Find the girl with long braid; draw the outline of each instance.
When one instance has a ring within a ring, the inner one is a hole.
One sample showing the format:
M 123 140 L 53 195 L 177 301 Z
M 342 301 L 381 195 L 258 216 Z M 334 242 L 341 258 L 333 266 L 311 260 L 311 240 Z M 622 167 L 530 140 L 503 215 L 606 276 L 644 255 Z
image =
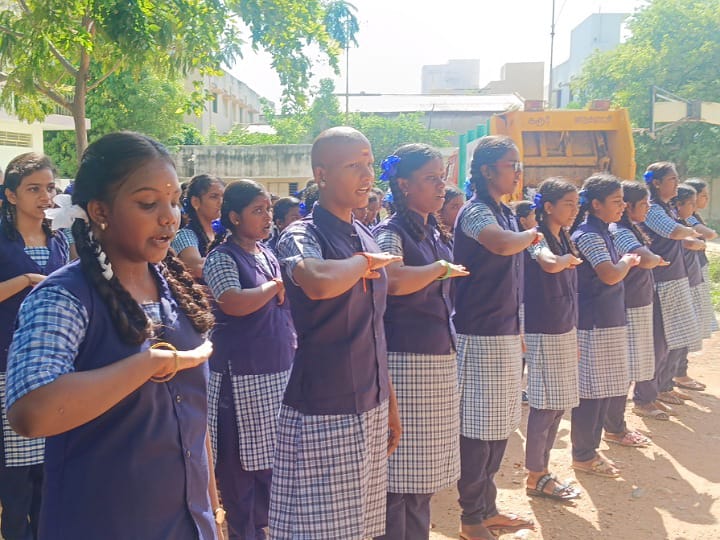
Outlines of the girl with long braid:
M 672 162 L 659 162 L 649 165 L 644 175 L 650 194 L 650 208 L 641 227 L 652 241 L 653 251 L 669 262 L 668 266 L 659 266 L 653 269 L 657 299 L 653 308 L 660 311 L 655 318 L 659 324 L 654 324 L 654 344 L 656 360 L 656 380 L 658 388 L 658 401 L 671 405 L 683 405 L 683 398 L 690 397 L 673 390 L 673 378 L 682 358 L 689 348 L 694 348 L 701 341 L 700 325 L 688 324 L 694 317 L 689 281 L 682 250 L 682 240 L 689 238 L 696 238 L 702 236 L 692 228 L 678 223 L 676 213 L 669 203 L 678 194 L 678 174 Z
M 518 148 L 509 137 L 489 136 L 478 140 L 471 164 L 471 184 L 475 194 L 458 214 L 454 243 L 454 262 L 467 267 L 470 276 L 456 280 L 454 321 L 458 336 L 458 365 L 460 400 L 461 436 L 460 440 L 461 474 L 458 484 L 459 500 L 462 509 L 460 537 L 466 540 L 489 538 L 491 532 L 513 531 L 533 527 L 533 523 L 512 514 L 500 513 L 496 506 L 497 489 L 494 482 L 510 435 L 519 427 L 521 415 L 521 364 L 522 351 L 519 314 L 523 285 L 523 253 L 526 248 L 542 239 L 542 234 L 533 229 L 518 233 L 516 219 L 511 210 L 502 203 L 502 197 L 514 192 L 522 171 Z
M 383 161 L 381 180 L 389 182 L 396 213 L 382 222 L 372 231 L 381 251 L 402 257 L 402 261 L 388 265 L 388 304 L 384 319 L 388 353 L 388 367 L 395 389 L 404 432 L 398 449 L 388 460 L 389 475 L 385 534 L 379 538 L 390 540 L 419 540 L 430 537 L 430 501 L 433 494 L 457 480 L 459 476 L 459 399 L 457 384 L 456 339 L 451 317 L 453 309 L 450 293 L 451 278 L 469 275 L 463 267 L 453 264 L 448 234 L 435 215 L 445 200 L 444 168 L 441 154 L 425 144 L 409 144 L 401 147 Z
M 543 241 L 526 249 L 524 284 L 524 337 L 527 348 L 529 414 L 528 418 L 525 463 L 528 473 L 526 492 L 530 495 L 564 501 L 578 498 L 581 492 L 570 486 L 562 483 L 549 472 L 549 458 L 564 411 L 578 406 L 577 275 L 575 267 L 582 262 L 567 230 L 572 224 L 578 212 L 578 195 L 575 185 L 562 179 L 551 178 L 542 182 L 534 199 L 535 213 L 539 231 L 544 235 Z
M 179 259 L 185 263 L 193 277 L 198 278 L 202 276 L 203 266 L 209 245 L 214 239 L 215 234 L 212 228 L 212 222 L 220 217 L 220 210 L 225 186 L 220 178 L 206 174 L 201 174 L 192 178 L 188 185 L 182 204 L 183 212 L 187 220 L 187 224 L 179 230 L 172 242 L 171 246 Z
M 272 212 L 269 195 L 261 185 L 251 180 L 241 180 L 229 183 L 224 193 L 220 221 L 214 223 L 216 235 L 205 263 L 204 279 L 215 300 L 215 325 L 211 337 L 214 348 L 210 361 L 209 418 L 211 437 L 216 455 L 216 475 L 227 517 L 230 540 L 259 540 L 265 538 L 264 528 L 268 525 L 269 498 L 277 420 L 295 349 L 296 338 L 278 262 L 271 249 L 263 243 L 272 225 Z
M 653 346 L 654 310 L 654 282 L 652 269 L 670 264 L 650 250 L 651 242 L 648 236 L 640 229 L 639 224 L 644 221 L 649 209 L 649 192 L 644 184 L 633 181 L 622 181 L 623 197 L 626 207 L 620 220 L 610 226 L 614 245 L 620 257 L 630 252 L 640 256 L 640 263 L 630 270 L 624 281 L 624 287 L 628 342 L 628 374 L 630 381 L 635 381 L 633 398 L 635 405 L 632 411 L 638 416 L 660 420 L 668 420 L 668 411 L 657 404 L 657 385 L 654 377 L 658 367 Z M 606 427 L 613 431 L 612 424 L 624 425 L 625 396 L 613 397 L 606 418 Z M 627 432 L 621 438 L 606 432 L 606 440 L 619 443 L 633 443 Z M 665 359 L 661 356 L 658 360 L 661 362 Z
M 596 174 L 586 180 L 580 193 L 581 207 L 572 229 L 572 237 L 584 261 L 578 268 L 579 313 L 578 322 L 578 340 L 580 352 L 579 369 L 579 405 L 572 410 L 571 431 L 573 466 L 575 470 L 604 477 L 615 478 L 621 474 L 614 464 L 597 453 L 604 424 L 607 432 L 618 433 L 625 428 L 607 429 L 606 416 L 611 398 L 621 396 L 624 404 L 628 390 L 628 347 L 626 323 L 624 286 L 623 281 L 631 269 L 640 263 L 639 255 L 630 253 L 620 256 L 616 250 L 609 231 L 609 224 L 619 221 L 625 206 L 620 179 L 606 174 Z
M 213 539 L 217 537 L 212 508 L 218 505 L 208 461 L 207 410 L 208 359 L 213 346 L 202 337 L 213 325 L 208 303 L 182 263 L 167 254 L 180 220 L 180 187 L 171 157 L 162 145 L 143 135 L 125 132 L 106 135 L 90 145 L 83 154 L 68 213 L 53 217 L 58 227 L 68 215 L 74 218 L 72 228 L 80 259 L 52 274 L 30 293 L 22 305 L 9 354 L 7 405 L 11 427 L 24 436 L 46 437 L 45 470 L 40 526 L 44 539 L 90 538 Z
M 64 235 L 51 231 L 43 211 L 52 207 L 52 198 L 55 194 L 55 170 L 48 157 L 34 153 L 27 153 L 16 157 L 9 163 L 5 175 L 4 186 L 0 186 L 0 197 L 2 201 L 0 228 L 0 418 L 0 502 L 2 509 L 0 536 L 10 539 L 19 538 L 37 538 L 41 486 L 43 475 L 43 460 L 44 442 L 42 438 L 30 439 L 16 435 L 10 428 L 5 411 L 5 379 L 7 368 L 7 356 L 18 311 L 23 300 L 34 286 L 43 281 L 46 276 L 69 262 L 68 245 Z

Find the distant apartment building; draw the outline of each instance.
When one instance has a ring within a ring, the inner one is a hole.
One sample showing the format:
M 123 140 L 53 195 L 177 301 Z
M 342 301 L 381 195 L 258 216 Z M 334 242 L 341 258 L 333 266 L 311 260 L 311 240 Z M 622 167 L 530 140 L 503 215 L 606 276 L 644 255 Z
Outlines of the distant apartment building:
M 515 93 L 525 100 L 542 100 L 544 92 L 544 62 L 517 62 L 515 63 L 507 63 L 501 67 L 501 71 L 500 80 L 490 82 L 479 91 L 483 94 L 508 94 Z
M 624 13 L 597 13 L 590 16 L 572 30 L 571 35 L 570 55 L 567 61 L 554 67 L 552 71 L 552 87 L 548 92 L 548 100 L 554 108 L 565 108 L 573 99 L 570 87 L 571 80 L 581 72 L 584 62 L 596 51 L 605 51 L 613 49 L 621 43 L 623 23 L 630 14 Z
M 196 72 L 187 76 L 185 83 L 186 91 L 195 91 L 194 82 L 200 81 L 203 89 L 211 93 L 213 97 L 206 105 L 202 115 L 198 116 L 191 114 L 186 116 L 186 122 L 196 126 L 203 135 L 207 135 L 213 127 L 220 133 L 227 133 L 235 124 L 246 125 L 264 123 L 262 97 L 248 86 L 224 70 L 222 75 L 202 75 Z
M 438 65 L 424 65 L 422 68 L 422 75 L 421 94 L 443 93 L 442 94 L 463 92 L 464 91 L 477 91 L 479 87 L 480 65 L 480 60 L 476 59 L 461 59 L 457 60 L 449 60 L 446 64 Z

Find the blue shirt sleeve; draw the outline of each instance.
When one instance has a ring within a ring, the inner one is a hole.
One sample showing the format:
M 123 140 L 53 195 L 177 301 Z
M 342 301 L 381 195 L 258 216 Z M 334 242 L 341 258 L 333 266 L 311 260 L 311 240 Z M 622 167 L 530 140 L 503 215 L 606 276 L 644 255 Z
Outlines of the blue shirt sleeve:
M 18 324 L 8 354 L 7 389 L 7 408 L 24 395 L 55 380 L 60 376 L 74 371 L 74 361 L 85 336 L 89 322 L 87 311 L 77 298 L 61 286 L 51 286 L 42 288 L 29 294 L 21 305 L 18 316 Z
M 658 204 L 652 204 L 649 210 L 644 223 L 648 227 L 657 234 L 665 238 L 669 238 L 674 230 L 678 227 L 678 223 Z
M 491 209 L 487 204 L 480 202 L 469 206 L 462 214 L 459 225 L 462 232 L 467 236 L 476 240 L 481 232 L 489 225 L 493 224 L 498 225 L 497 219 Z
M 284 266 L 287 274 L 294 282 L 293 275 L 294 269 L 301 260 L 308 258 L 323 259 L 322 248 L 317 238 L 308 227 L 304 226 L 302 222 L 296 222 L 284 230 L 277 244 L 277 250 L 279 262 Z
M 212 294 L 215 299 L 219 299 L 221 295 L 230 290 L 241 290 L 242 288 L 239 277 L 237 265 L 230 255 L 219 251 L 212 251 L 207 258 L 203 270 L 203 278 L 210 289 Z
M 188 228 L 182 228 L 177 233 L 171 244 L 171 246 L 177 255 L 189 247 L 199 247 L 199 242 L 196 233 Z
M 577 239 L 576 244 L 583 256 L 583 258 L 589 262 L 593 268 L 604 262 L 608 261 L 613 262 L 607 246 L 602 236 L 596 233 L 589 232 L 582 235 Z
M 387 228 L 375 229 L 373 232 L 378 246 L 382 252 L 387 252 L 393 255 L 403 257 L 404 255 L 402 240 L 401 236 L 397 233 Z
M 613 242 L 618 252 L 619 256 L 622 256 L 628 253 L 632 253 L 644 245 L 638 240 L 633 232 L 627 229 L 619 228 L 613 235 Z

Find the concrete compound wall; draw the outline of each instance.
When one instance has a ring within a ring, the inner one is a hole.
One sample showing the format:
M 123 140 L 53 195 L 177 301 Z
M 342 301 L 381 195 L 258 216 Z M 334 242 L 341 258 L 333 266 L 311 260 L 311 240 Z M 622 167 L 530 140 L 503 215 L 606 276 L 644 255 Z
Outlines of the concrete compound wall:
M 181 146 L 173 148 L 173 155 L 181 182 L 197 174 L 206 173 L 216 175 L 226 181 L 247 178 L 263 183 L 269 191 L 280 196 L 290 195 L 290 183 L 297 183 L 300 190 L 312 176 L 311 161 L 310 162 L 311 145 L 302 145 L 202 146 Z

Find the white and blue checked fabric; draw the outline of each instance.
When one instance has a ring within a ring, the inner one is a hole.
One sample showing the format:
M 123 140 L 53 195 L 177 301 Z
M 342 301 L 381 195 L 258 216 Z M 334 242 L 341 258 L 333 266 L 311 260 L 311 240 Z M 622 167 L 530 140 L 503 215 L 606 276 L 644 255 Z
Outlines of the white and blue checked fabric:
M 321 246 L 318 240 L 310 228 L 296 222 L 285 229 L 279 239 L 276 248 L 277 257 L 281 265 L 283 265 L 288 276 L 292 279 L 293 273 L 295 268 L 300 261 L 307 258 L 324 259 Z
M 656 290 L 660 303 L 665 337 L 669 350 L 696 347 L 701 338 L 700 321 L 695 319 L 695 313 L 692 303 L 692 296 L 688 279 L 684 277 L 676 280 L 656 283 Z
M 459 227 L 463 234 L 469 237 L 477 240 L 479 235 L 486 226 L 494 224 L 498 225 L 497 219 L 490 206 L 483 202 L 479 202 L 472 205 L 463 212 L 460 220 Z
M 171 243 L 171 247 L 178 255 L 187 248 L 192 247 L 199 248 L 199 241 L 195 232 L 186 227 L 179 229 Z
M 525 339 L 527 350 L 525 357 L 528 371 L 527 381 L 528 385 L 527 391 L 530 407 L 541 410 L 565 410 L 574 408 L 579 404 L 578 381 L 578 350 L 577 331 L 573 329 L 565 334 L 550 335 L 546 334 L 525 334 Z
M 468 438 L 490 441 L 507 439 L 520 425 L 521 413 L 521 388 L 522 348 L 520 336 L 482 336 L 458 334 L 457 342 L 458 375 L 460 394 L 461 435 Z
M 628 370 L 628 342 L 626 326 L 607 328 L 597 328 L 590 330 L 577 330 L 580 351 L 579 374 L 579 394 L 581 399 L 599 399 L 627 394 L 629 385 Z
M 655 357 L 653 339 L 653 304 L 645 306 L 626 309 L 628 344 L 628 376 L 630 381 L 639 382 L 653 379 L 655 370 Z
M 270 535 L 273 540 L 361 540 L 382 535 L 385 530 L 386 507 L 388 423 L 388 400 L 374 409 L 358 415 L 305 415 L 285 405 L 281 407 L 270 501 L 269 519 Z
M 618 253 L 621 257 L 627 253 L 631 253 L 643 246 L 643 245 L 631 230 L 623 228 L 619 228 L 612 236 L 614 244 Z
M 460 471 L 459 440 L 460 429 L 459 398 L 456 355 L 425 355 L 421 354 L 388 352 L 388 365 L 397 399 L 403 431 L 399 447 L 390 457 L 388 463 L 388 491 L 394 493 L 433 493 L 446 487 L 459 479 Z
M 679 225 L 659 204 L 651 204 L 644 223 L 648 227 L 657 234 L 665 238 L 670 238 L 671 234 Z
M 584 259 L 588 261 L 593 268 L 604 262 L 612 262 L 612 260 L 608 247 L 600 234 L 589 232 L 581 235 L 577 239 L 576 244 Z

